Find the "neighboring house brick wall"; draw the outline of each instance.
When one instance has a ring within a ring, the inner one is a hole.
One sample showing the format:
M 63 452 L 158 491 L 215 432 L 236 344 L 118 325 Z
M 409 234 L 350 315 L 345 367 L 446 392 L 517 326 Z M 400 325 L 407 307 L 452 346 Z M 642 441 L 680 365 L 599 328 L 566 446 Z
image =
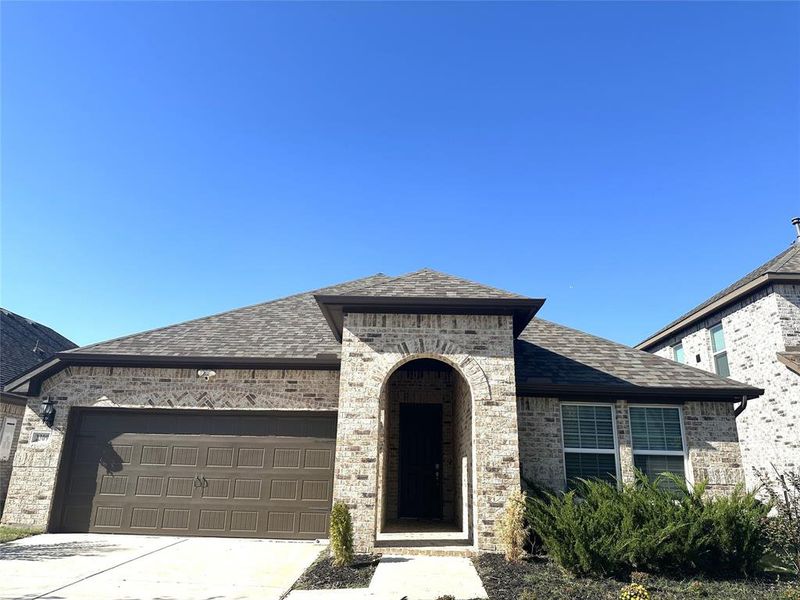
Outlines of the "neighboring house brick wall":
M 2 523 L 46 527 L 49 519 L 57 470 L 71 407 L 184 408 L 218 410 L 234 409 L 317 410 L 336 410 L 339 381 L 339 371 L 285 370 L 218 370 L 215 378 L 208 382 L 198 377 L 195 369 L 156 369 L 108 367 L 70 367 L 44 382 L 40 397 L 30 399 L 23 421 Z M 32 430 L 47 430 L 36 411 L 43 397 L 49 397 L 57 401 L 56 416 L 50 439 L 44 443 L 28 444 Z
M 403 363 L 416 358 L 435 358 L 451 364 L 469 383 L 472 398 L 473 452 L 475 459 L 471 475 L 474 483 L 474 506 L 476 514 L 473 525 L 475 543 L 479 550 L 496 550 L 494 527 L 510 492 L 520 486 L 512 322 L 510 316 L 347 313 L 344 322 L 334 498 L 348 503 L 353 519 L 357 551 L 370 551 L 374 545 L 379 489 L 379 419 L 382 390 L 390 373 Z
M 732 405 L 726 403 L 704 402 L 689 402 L 682 404 L 686 443 L 689 453 L 688 475 L 691 481 L 708 480 L 708 494 L 715 495 L 728 493 L 737 483 L 744 481 Z M 552 490 L 562 490 L 565 484 L 560 408 L 561 401 L 557 398 L 520 397 L 517 404 L 520 435 L 520 455 L 523 477 L 530 482 Z M 636 404 L 621 400 L 614 402 L 616 427 L 618 438 L 620 471 L 623 482 L 632 482 L 635 474 L 628 413 L 628 407 Z
M 731 378 L 764 389 L 764 395 L 749 402 L 748 407 L 737 419 L 744 472 L 748 487 L 755 489 L 760 483 L 756 470 L 772 472 L 772 465 L 782 471 L 800 469 L 800 377 L 779 361 L 777 355 L 788 347 L 800 345 L 800 285 L 773 285 L 763 289 L 707 319 L 678 333 L 652 351 L 658 355 L 672 358 L 670 347 L 682 340 L 687 363 L 711 372 L 714 371 L 708 328 L 721 321 L 726 339 Z M 696 362 L 695 355 L 700 355 L 700 362 Z
M 6 401 L 0 398 L 0 428 L 3 424 L 5 416 L 17 418 L 17 426 L 15 434 L 15 438 L 12 442 L 11 451 L 8 460 L 0 460 L 0 514 L 2 514 L 12 472 L 12 468 L 18 440 L 21 430 L 22 420 L 25 410 L 25 405 L 10 401 Z

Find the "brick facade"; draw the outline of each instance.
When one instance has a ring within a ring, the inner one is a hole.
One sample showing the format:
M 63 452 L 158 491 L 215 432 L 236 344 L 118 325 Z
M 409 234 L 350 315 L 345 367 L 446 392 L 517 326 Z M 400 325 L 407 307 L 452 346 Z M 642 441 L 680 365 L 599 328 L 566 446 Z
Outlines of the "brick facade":
M 470 386 L 472 417 L 472 441 L 473 519 L 472 528 L 475 544 L 479 550 L 496 550 L 494 525 L 509 493 L 520 485 L 512 325 L 511 317 L 502 316 L 460 315 L 372 314 L 353 313 L 345 315 L 343 340 L 334 496 L 348 503 L 352 513 L 358 551 L 369 551 L 373 546 L 379 518 L 380 474 L 385 472 L 381 461 L 381 413 L 386 410 L 383 389 L 393 371 L 406 362 L 418 358 L 434 358 L 452 365 Z
M 31 399 L 25 411 L 6 504 L 3 514 L 3 523 L 7 523 L 46 527 L 49 519 L 58 466 L 71 407 L 191 408 L 215 410 L 237 409 L 314 410 L 336 410 L 339 379 L 337 371 L 282 370 L 220 370 L 212 381 L 205 382 L 194 369 L 145 369 L 113 367 L 72 367 L 59 373 L 45 382 L 40 397 Z M 32 431 L 49 431 L 38 416 L 38 407 L 43 396 L 56 400 L 56 416 L 49 441 L 29 444 Z
M 714 371 L 712 351 L 708 328 L 721 321 L 726 341 L 731 378 L 764 389 L 764 395 L 749 402 L 748 408 L 736 419 L 747 486 L 755 489 L 760 483 L 756 470 L 772 471 L 772 465 L 782 471 L 800 469 L 800 376 L 779 361 L 777 353 L 800 344 L 800 285 L 777 284 L 763 288 L 724 310 L 676 334 L 653 349 L 653 353 L 672 359 L 672 346 L 682 341 L 687 364 L 712 372 Z
M 681 403 L 686 446 L 688 450 L 687 477 L 691 482 L 708 481 L 708 493 L 714 495 L 729 493 L 736 484 L 743 482 L 743 472 L 732 405 L 726 403 L 704 402 Z M 540 398 L 520 397 L 517 402 L 519 429 L 520 458 L 524 480 L 552 490 L 560 490 L 565 487 L 566 479 L 564 468 L 560 410 L 561 400 L 557 398 Z M 622 482 L 633 482 L 635 472 L 628 414 L 628 407 L 635 404 L 622 400 L 613 401 L 618 441 L 618 459 Z

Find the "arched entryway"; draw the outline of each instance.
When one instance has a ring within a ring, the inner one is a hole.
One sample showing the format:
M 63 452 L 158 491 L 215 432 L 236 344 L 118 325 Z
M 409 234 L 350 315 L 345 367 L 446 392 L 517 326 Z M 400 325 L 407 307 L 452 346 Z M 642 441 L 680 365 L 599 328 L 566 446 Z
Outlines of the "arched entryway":
M 390 533 L 428 532 L 434 535 L 441 533 L 459 533 L 464 540 L 470 537 L 472 483 L 471 479 L 472 457 L 472 402 L 469 384 L 449 363 L 430 358 L 420 358 L 403 363 L 387 379 L 381 394 L 381 476 L 379 511 L 379 532 Z

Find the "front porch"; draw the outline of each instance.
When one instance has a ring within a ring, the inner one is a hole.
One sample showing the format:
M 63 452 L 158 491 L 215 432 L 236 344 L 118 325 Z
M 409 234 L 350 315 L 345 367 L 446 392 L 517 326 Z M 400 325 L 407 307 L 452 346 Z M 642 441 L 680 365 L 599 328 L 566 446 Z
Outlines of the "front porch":
M 391 374 L 381 396 L 381 419 L 379 453 L 378 511 L 376 533 L 376 545 L 408 546 L 452 545 L 467 546 L 473 541 L 472 510 L 472 422 L 471 396 L 468 384 L 450 365 L 434 359 L 418 359 L 405 363 Z

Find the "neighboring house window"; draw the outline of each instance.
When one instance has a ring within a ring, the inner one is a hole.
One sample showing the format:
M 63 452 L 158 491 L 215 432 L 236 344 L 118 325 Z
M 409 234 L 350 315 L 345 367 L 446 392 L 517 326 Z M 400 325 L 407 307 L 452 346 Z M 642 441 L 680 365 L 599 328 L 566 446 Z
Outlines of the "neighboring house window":
M 561 410 L 565 471 L 568 484 L 576 478 L 588 479 L 597 478 L 609 481 L 615 481 L 618 475 L 617 462 L 616 433 L 612 406 L 607 404 L 599 405 L 583 403 L 579 404 L 561 404 Z
M 677 407 L 642 407 L 638 406 L 629 408 L 632 443 L 635 467 L 649 477 L 655 477 L 664 472 L 673 473 L 685 479 L 685 446 L 683 433 L 681 409 Z
M 672 346 L 673 359 L 677 362 L 681 363 L 685 363 L 685 358 L 684 351 L 682 343 L 678 343 Z
M 719 375 L 725 377 L 729 377 L 730 373 L 724 335 L 722 324 L 720 323 L 710 328 L 710 332 L 715 372 Z

